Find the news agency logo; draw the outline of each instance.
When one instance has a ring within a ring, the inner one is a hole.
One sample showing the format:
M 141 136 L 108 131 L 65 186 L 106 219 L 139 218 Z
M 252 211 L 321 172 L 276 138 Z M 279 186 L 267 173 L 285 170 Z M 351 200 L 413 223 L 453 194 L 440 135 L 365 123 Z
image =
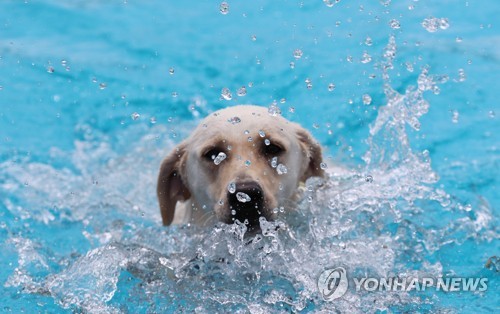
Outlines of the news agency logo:
M 348 284 L 347 273 L 344 267 L 338 267 L 334 269 L 327 269 L 322 272 L 318 280 L 318 288 L 322 296 L 325 301 L 331 301 L 341 297 L 345 294 L 348 288 Z
M 369 292 L 381 291 L 390 292 L 403 291 L 407 292 L 416 291 L 424 291 L 434 289 L 435 291 L 454 292 L 462 291 L 479 292 L 485 292 L 488 288 L 488 278 L 462 278 L 458 277 L 438 278 L 422 277 L 424 278 L 406 277 L 401 277 L 396 277 L 378 278 L 372 277 L 352 278 L 356 292 L 364 291 Z M 318 278 L 318 290 L 325 301 L 332 301 L 341 297 L 346 293 L 349 286 L 349 280 L 346 269 L 341 267 L 325 269 Z

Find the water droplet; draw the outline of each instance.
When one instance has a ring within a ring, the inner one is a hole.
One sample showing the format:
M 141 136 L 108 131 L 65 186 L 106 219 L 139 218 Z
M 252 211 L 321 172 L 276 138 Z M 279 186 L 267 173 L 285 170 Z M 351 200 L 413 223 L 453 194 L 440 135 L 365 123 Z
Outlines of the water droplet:
M 270 140 L 269 139 L 265 139 L 265 141 L 264 141 L 266 146 L 270 145 Z
M 246 87 L 244 86 L 240 87 L 237 91 L 237 95 L 241 97 L 246 95 L 247 93 Z
M 281 164 L 279 164 L 276 168 L 278 174 L 281 175 L 286 174 L 287 172 L 287 167 L 285 165 Z
M 245 203 L 251 201 L 251 197 L 246 194 L 242 192 L 237 192 L 239 193 L 236 193 L 237 200 L 240 202 Z
M 225 15 L 229 13 L 229 4 L 225 1 L 221 3 L 219 9 L 221 14 Z
M 328 7 L 333 7 L 335 3 L 341 1 L 339 0 L 334 0 L 336 1 L 330 0 L 323 0 L 324 4 Z
M 140 118 L 140 114 L 136 112 L 132 113 L 131 116 L 132 120 L 136 120 Z
M 320 164 L 320 168 L 323 170 L 327 169 L 327 164 L 323 162 L 321 163 Z
M 328 91 L 331 92 L 335 89 L 336 85 L 335 87 L 335 84 L 331 83 L 328 85 Z
M 169 74 L 172 75 L 173 75 L 175 71 L 174 68 L 170 67 L 172 68 L 169 68 Z
M 438 18 L 431 17 L 424 19 L 422 23 L 421 24 L 423 28 L 432 33 L 437 31 L 439 29 L 446 30 L 449 26 L 449 24 L 448 19 L 444 18 Z
M 294 58 L 298 60 L 299 59 L 301 58 L 303 54 L 302 50 L 298 49 L 295 49 L 293 53 Z
M 409 62 L 406 62 L 405 64 L 406 68 L 409 72 L 413 72 L 414 70 L 413 64 Z
M 305 81 L 307 89 L 312 89 L 313 85 L 312 86 L 312 81 L 308 78 L 307 77 Z
M 372 175 L 367 175 L 365 178 L 365 180 L 366 182 L 371 183 L 373 182 L 373 178 Z
M 214 164 L 217 165 L 218 165 L 227 157 L 225 153 L 224 152 L 220 152 L 213 160 L 214 160 Z
M 372 101 L 372 99 L 370 95 L 366 94 L 365 94 L 362 96 L 363 102 L 365 105 L 370 105 Z
M 364 52 L 362 56 L 361 62 L 365 64 L 370 62 L 372 61 L 372 57 L 366 52 Z
M 258 133 L 260 137 L 265 137 L 266 134 L 265 133 L 263 130 L 259 130 Z
M 269 107 L 268 109 L 268 113 L 272 116 L 276 116 L 281 115 L 281 110 L 277 105 L 276 103 L 272 103 Z
M 232 99 L 232 95 L 229 89 L 227 88 L 222 88 L 221 93 L 221 97 L 222 95 L 223 99 L 227 100 L 231 100 Z
M 454 123 L 458 123 L 459 117 L 459 112 L 457 110 L 453 110 L 452 113 L 452 122 Z
M 232 124 L 236 124 L 241 122 L 241 119 L 239 117 L 235 116 L 236 117 L 233 117 L 227 120 L 229 122 Z
M 232 194 L 235 193 L 236 189 L 236 184 L 234 182 L 230 182 L 228 185 L 227 190 L 228 188 L 228 192 Z
M 271 166 L 272 168 L 276 168 L 278 164 L 278 157 L 273 157 L 271 160 Z
M 390 27 L 393 29 L 400 29 L 401 26 L 399 21 L 395 19 L 391 19 L 389 22 Z
M 466 79 L 466 75 L 464 69 L 459 69 L 458 72 L 459 72 L 459 76 L 458 81 L 460 82 L 464 82 Z

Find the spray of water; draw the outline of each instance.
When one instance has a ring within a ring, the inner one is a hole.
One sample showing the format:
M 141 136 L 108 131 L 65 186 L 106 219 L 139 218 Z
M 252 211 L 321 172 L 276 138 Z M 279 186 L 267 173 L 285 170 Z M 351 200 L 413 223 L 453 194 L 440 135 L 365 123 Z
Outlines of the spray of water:
M 72 162 L 77 170 L 61 169 L 38 163 L 0 165 L 3 189 L 25 200 L 20 206 L 5 199 L 4 204 L 11 214 L 22 219 L 31 218 L 43 224 L 75 224 L 90 246 L 88 252 L 82 255 L 64 252 L 45 252 L 40 245 L 21 234 L 11 237 L 10 244 L 18 254 L 18 266 L 5 285 L 18 287 L 27 293 L 50 295 L 64 308 L 96 312 L 120 312 L 120 303 L 133 311 L 165 312 L 180 308 L 201 313 L 233 310 L 254 313 L 312 310 L 319 311 L 361 312 L 394 308 L 409 309 L 433 301 L 404 292 L 359 294 L 351 290 L 333 304 L 323 301 L 318 294 L 317 279 L 323 268 L 342 265 L 352 274 L 386 276 L 397 274 L 442 276 L 442 267 L 439 262 L 430 263 L 425 257 L 448 243 L 471 237 L 494 238 L 487 231 L 492 218 L 486 202 L 472 217 L 444 191 L 435 187 L 438 177 L 432 169 L 428 151 L 413 152 L 407 132 L 408 127 L 420 130 L 419 118 L 429 110 L 429 103 L 423 98 L 426 91 L 439 92 L 438 84 L 445 82 L 447 77 L 431 75 L 428 67 L 423 68 L 415 86 L 408 86 L 403 95 L 391 88 L 389 75 L 397 51 L 395 38 L 391 36 L 380 64 L 385 84 L 384 89 L 387 101 L 370 128 L 367 141 L 369 149 L 364 156 L 365 165 L 360 171 L 330 166 L 328 180 L 308 180 L 301 202 L 285 205 L 287 214 L 272 222 L 261 220 L 262 234 L 248 237 L 245 224 L 219 225 L 208 228 L 189 226 L 158 227 L 153 221 L 159 221 L 155 203 L 148 195 L 153 195 L 155 167 L 136 169 L 137 164 L 160 164 L 155 156 L 162 156 L 149 136 L 138 141 L 143 144 L 121 157 L 105 144 L 91 144 L 85 141 L 79 142 Z M 440 211 L 450 215 L 439 222 L 426 220 L 426 211 Z M 39 174 L 38 180 L 28 182 L 32 188 L 22 190 L 22 185 L 32 172 Z M 107 173 L 98 182 L 91 173 Z M 100 188 L 88 188 L 88 182 L 99 184 Z M 157 126 L 155 130 L 159 133 L 166 131 Z

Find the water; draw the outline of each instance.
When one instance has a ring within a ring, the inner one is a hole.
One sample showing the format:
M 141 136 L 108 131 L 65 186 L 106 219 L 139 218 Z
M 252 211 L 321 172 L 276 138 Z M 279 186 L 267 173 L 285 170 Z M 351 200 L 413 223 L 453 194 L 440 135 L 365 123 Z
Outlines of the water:
M 221 311 L 263 313 L 271 311 L 338 312 L 494 312 L 498 310 L 498 251 L 499 164 L 498 79 L 499 67 L 497 17 L 500 10 L 496 1 L 405 1 L 225 2 L 153 2 L 143 3 L 76 1 L 65 3 L 49 0 L 36 2 L 5 2 L 0 5 L 0 186 L 1 310 L 5 312 L 168 312 L 177 309 L 199 313 Z M 246 225 L 219 225 L 208 228 L 189 226 L 162 227 L 155 195 L 157 170 L 162 159 L 204 116 L 215 110 L 240 103 L 254 103 L 269 107 L 269 114 L 280 114 L 307 127 L 323 145 L 328 181 L 309 180 L 297 205 L 278 208 L 279 221 L 262 223 L 263 234 L 252 239 L 244 236 Z M 321 300 L 316 284 L 322 269 L 341 265 L 351 274 L 381 276 L 393 275 L 486 277 L 490 280 L 488 291 L 481 293 L 384 292 L 359 293 L 350 288 L 345 296 L 331 303 Z

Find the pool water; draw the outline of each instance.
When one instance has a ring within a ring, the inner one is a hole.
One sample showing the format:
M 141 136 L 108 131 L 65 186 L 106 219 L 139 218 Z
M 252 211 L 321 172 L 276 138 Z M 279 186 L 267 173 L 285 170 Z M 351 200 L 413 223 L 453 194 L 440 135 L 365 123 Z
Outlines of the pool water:
M 498 312 L 500 291 L 498 286 L 500 141 L 499 104 L 500 41 L 497 22 L 500 6 L 495 0 L 478 1 L 227 1 L 228 9 L 218 1 L 5 1 L 0 4 L 0 248 L 1 312 L 88 312 L 92 313 L 221 312 L 257 313 L 278 312 L 414 312 L 479 313 Z M 206 115 L 218 109 L 243 103 L 280 106 L 283 116 L 308 128 L 323 146 L 329 174 L 327 181 L 309 180 L 293 214 L 272 222 L 262 222 L 264 233 L 253 238 L 244 237 L 244 225 L 188 226 L 162 227 L 155 192 L 159 162 Z M 480 277 L 489 279 L 487 292 L 356 292 L 351 286 L 345 295 L 331 303 L 321 299 L 316 282 L 323 269 L 340 265 L 357 276 Z

